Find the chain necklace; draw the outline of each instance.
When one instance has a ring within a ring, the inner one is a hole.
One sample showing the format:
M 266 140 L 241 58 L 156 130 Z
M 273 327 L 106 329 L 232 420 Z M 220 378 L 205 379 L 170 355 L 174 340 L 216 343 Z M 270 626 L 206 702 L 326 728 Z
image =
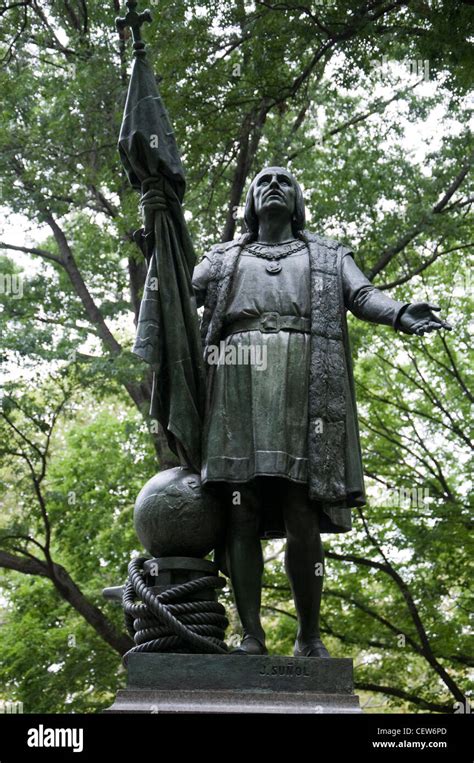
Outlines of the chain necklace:
M 266 271 L 270 274 L 278 274 L 282 269 L 282 265 L 281 260 L 292 254 L 303 250 L 306 246 L 304 241 L 293 239 L 289 241 L 275 244 L 271 244 L 255 242 L 250 243 L 245 247 L 245 251 L 249 252 L 253 255 L 268 260 Z

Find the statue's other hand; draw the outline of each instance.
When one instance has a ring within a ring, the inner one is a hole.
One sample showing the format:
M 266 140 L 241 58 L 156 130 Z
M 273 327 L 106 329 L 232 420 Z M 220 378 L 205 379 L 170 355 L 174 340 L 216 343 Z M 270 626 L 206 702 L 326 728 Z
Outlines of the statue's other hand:
M 399 324 L 400 329 L 406 333 L 420 335 L 441 329 L 453 330 L 450 324 L 440 319 L 434 312 L 439 311 L 441 307 L 420 301 L 419 303 L 413 303 L 407 306 L 400 317 Z
M 160 190 L 152 188 L 143 195 L 140 200 L 140 205 L 142 213 L 144 227 L 146 232 L 150 231 L 153 227 L 154 215 L 156 211 L 165 211 L 168 207 L 167 201 L 164 193 Z

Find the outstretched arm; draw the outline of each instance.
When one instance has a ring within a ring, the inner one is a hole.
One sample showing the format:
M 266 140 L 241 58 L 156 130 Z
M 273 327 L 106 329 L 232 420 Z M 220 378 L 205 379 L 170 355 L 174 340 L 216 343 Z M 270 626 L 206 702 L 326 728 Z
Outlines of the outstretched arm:
M 421 334 L 443 328 L 451 330 L 451 326 L 436 315 L 434 311 L 438 311 L 439 307 L 426 303 L 411 303 L 396 301 L 377 289 L 373 285 L 356 265 L 352 256 L 348 253 L 343 259 L 343 283 L 344 301 L 347 308 L 357 317 L 370 322 L 390 325 L 394 328 L 408 334 Z

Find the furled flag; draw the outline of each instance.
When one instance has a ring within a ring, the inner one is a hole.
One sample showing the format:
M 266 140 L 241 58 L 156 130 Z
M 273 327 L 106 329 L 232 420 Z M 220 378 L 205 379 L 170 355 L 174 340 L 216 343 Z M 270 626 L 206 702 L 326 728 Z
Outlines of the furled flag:
M 201 464 L 201 435 L 205 393 L 205 377 L 196 307 L 191 284 L 195 255 L 183 215 L 182 204 L 185 188 L 184 173 L 170 121 L 159 92 L 154 74 L 148 64 L 136 23 L 129 23 L 134 33 L 135 54 L 119 139 L 120 157 L 131 185 L 141 193 L 142 203 L 147 209 L 145 230 L 140 233 L 142 248 L 148 260 L 148 269 L 133 351 L 153 368 L 154 376 L 150 415 L 160 422 L 166 434 L 170 448 L 189 466 L 199 473 Z M 153 208 L 153 196 L 158 191 L 165 193 L 167 210 Z M 124 25 L 127 18 L 119 21 Z

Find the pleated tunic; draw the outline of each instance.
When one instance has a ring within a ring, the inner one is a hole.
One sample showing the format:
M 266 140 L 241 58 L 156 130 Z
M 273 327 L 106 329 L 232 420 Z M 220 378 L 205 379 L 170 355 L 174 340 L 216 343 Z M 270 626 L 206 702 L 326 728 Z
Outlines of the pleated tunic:
M 304 484 L 308 479 L 307 437 L 308 433 L 308 395 L 310 348 L 310 334 L 299 330 L 284 330 L 269 332 L 256 330 L 234 332 L 221 341 L 220 362 L 216 364 L 211 400 L 203 440 L 203 481 L 246 482 L 258 476 L 279 476 Z M 226 331 L 240 321 L 269 313 L 310 319 L 310 270 L 308 249 L 304 244 L 302 249 L 279 260 L 281 271 L 275 274 L 267 273 L 268 260 L 257 256 L 244 248 L 239 258 L 226 313 Z M 194 282 L 199 287 L 199 271 Z

